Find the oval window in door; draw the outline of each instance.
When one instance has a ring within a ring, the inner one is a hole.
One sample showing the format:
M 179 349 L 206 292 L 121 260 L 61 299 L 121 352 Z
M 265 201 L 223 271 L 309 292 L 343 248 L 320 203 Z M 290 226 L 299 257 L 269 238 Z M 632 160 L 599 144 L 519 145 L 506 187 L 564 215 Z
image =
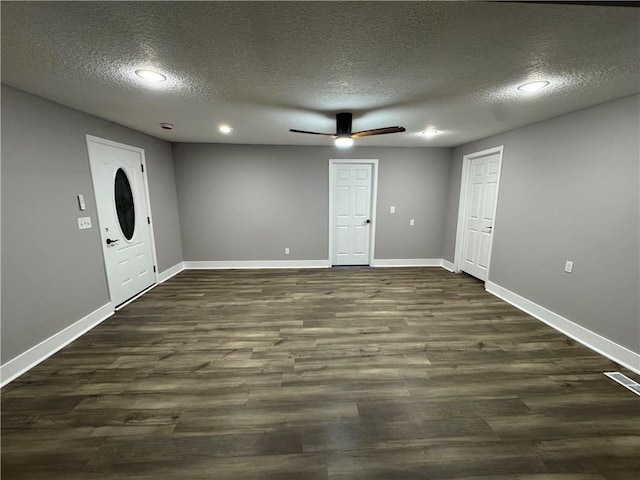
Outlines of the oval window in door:
M 135 228 L 135 208 L 131 186 L 128 177 L 123 169 L 119 168 L 116 173 L 115 178 L 115 205 L 120 228 L 125 238 L 130 241 L 133 237 Z

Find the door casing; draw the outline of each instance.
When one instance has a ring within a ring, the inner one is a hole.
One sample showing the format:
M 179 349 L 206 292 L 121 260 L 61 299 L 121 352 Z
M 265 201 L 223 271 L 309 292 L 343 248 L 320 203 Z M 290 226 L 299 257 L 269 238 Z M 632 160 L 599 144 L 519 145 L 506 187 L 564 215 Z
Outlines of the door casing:
M 86 135 L 86 141 L 88 146 L 91 142 L 135 152 L 139 154 L 142 167 L 142 182 L 144 199 L 146 203 L 147 216 L 150 218 L 148 226 L 150 246 L 153 264 L 156 267 L 153 273 L 154 277 L 154 284 L 125 302 L 119 305 L 113 304 L 113 297 L 109 287 L 109 283 L 104 246 L 102 244 L 101 229 L 99 235 L 100 247 L 103 258 L 103 264 L 105 268 L 105 278 L 111 302 L 114 309 L 119 310 L 151 288 L 157 285 L 159 272 L 157 266 L 158 265 L 152 218 L 151 207 L 148 184 L 146 162 L 144 149 L 120 143 L 90 135 Z M 92 182 L 93 196 L 96 206 L 96 224 L 101 228 L 97 212 L 97 199 L 95 189 Z M 89 165 L 91 169 L 91 162 L 89 159 Z
M 499 154 L 499 169 L 498 173 L 496 198 L 493 215 L 494 223 L 491 235 L 495 235 L 497 219 L 496 216 L 500 187 L 503 155 L 504 146 L 502 145 L 469 154 L 463 156 L 463 162 L 462 169 L 457 227 L 453 269 L 455 273 L 460 273 L 463 260 L 464 236 L 467 211 L 469 196 L 469 186 L 471 178 L 471 166 L 474 159 L 483 157 L 495 154 Z M 489 280 L 489 274 L 492 254 L 493 238 L 489 249 L 487 270 L 485 282 Z
M 369 164 L 372 166 L 371 187 L 371 223 L 369 243 L 369 255 L 368 264 L 373 265 L 375 248 L 376 216 L 378 175 L 378 159 L 329 159 L 329 247 L 328 258 L 330 267 L 333 263 L 334 249 L 334 230 L 335 226 L 334 211 L 334 202 L 333 197 L 335 186 L 335 182 L 333 176 L 333 166 L 339 164 Z

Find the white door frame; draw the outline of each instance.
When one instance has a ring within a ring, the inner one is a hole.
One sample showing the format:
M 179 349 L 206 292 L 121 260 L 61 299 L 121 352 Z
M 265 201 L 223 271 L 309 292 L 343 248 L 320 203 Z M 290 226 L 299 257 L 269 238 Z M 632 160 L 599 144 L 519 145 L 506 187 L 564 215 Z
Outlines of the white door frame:
M 339 164 L 371 164 L 373 176 L 372 174 L 371 180 L 372 184 L 371 193 L 371 220 L 369 254 L 368 264 L 372 266 L 374 258 L 376 222 L 377 193 L 378 175 L 378 159 L 329 159 L 329 243 L 328 260 L 330 268 L 333 263 L 334 246 L 333 242 L 335 222 L 333 216 L 334 206 L 333 195 L 335 184 L 333 176 L 333 166 Z
M 151 222 L 147 225 L 149 229 L 149 238 L 154 269 L 154 283 L 151 287 L 147 289 L 120 305 L 118 309 L 122 308 L 148 290 L 158 284 L 159 272 L 157 258 L 150 199 L 149 193 L 146 162 L 144 149 L 116 142 L 87 134 L 86 139 L 87 145 L 91 142 L 123 149 L 139 153 L 142 166 L 143 192 L 147 208 L 147 215 Z M 112 299 L 112 295 L 109 286 L 109 280 L 107 276 L 107 270 L 104 246 L 102 244 L 102 236 L 99 234 L 100 247 L 103 258 L 103 264 L 105 268 L 105 279 L 107 283 L 107 288 L 109 292 L 110 301 L 115 309 Z M 101 229 L 97 212 L 97 201 L 94 187 L 92 182 L 93 195 L 94 203 L 96 207 L 96 222 L 99 228 Z M 89 157 L 89 149 L 88 152 L 88 159 L 91 170 L 91 163 Z
M 468 154 L 463 156 L 463 160 L 460 190 L 459 208 L 458 215 L 453 271 L 457 273 L 461 271 L 463 248 L 465 224 L 466 219 L 469 188 L 469 183 L 471 179 L 471 166 L 472 160 L 494 154 L 499 154 L 499 168 L 497 177 L 496 194 L 496 199 L 493 212 L 494 224 L 492 230 L 492 236 L 495 235 L 496 228 L 495 224 L 497 220 L 496 215 L 498 201 L 504 145 L 499 146 Z M 492 238 L 488 256 L 487 273 L 487 277 L 485 281 L 489 281 L 489 272 L 491 261 L 493 242 Z

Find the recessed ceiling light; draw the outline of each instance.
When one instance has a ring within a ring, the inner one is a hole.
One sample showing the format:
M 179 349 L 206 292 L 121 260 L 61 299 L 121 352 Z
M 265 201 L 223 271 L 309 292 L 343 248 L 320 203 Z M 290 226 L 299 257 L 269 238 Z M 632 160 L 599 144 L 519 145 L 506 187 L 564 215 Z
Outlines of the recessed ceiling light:
M 347 148 L 352 146 L 354 142 L 353 143 L 353 139 L 347 136 L 340 136 L 335 139 L 335 146 L 339 147 L 340 148 Z
M 140 69 L 135 71 L 136 75 L 150 81 L 159 82 L 166 80 L 166 76 L 160 73 L 150 70 L 144 69 Z
M 519 86 L 517 88 L 522 91 L 530 93 L 533 92 L 537 91 L 549 85 L 549 81 L 536 81 L 534 82 L 526 83 Z
M 230 134 L 233 130 L 230 126 L 226 125 L 222 125 L 219 127 L 219 131 L 224 134 Z

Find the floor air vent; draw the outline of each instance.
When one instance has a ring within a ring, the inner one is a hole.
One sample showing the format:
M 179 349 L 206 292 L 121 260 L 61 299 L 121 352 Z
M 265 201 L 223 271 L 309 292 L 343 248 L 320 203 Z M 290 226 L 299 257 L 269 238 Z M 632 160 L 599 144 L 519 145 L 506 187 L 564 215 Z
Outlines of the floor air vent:
M 636 394 L 640 396 L 640 384 L 631 379 L 623 374 L 616 372 L 604 372 L 604 374 L 618 383 L 622 385 Z

